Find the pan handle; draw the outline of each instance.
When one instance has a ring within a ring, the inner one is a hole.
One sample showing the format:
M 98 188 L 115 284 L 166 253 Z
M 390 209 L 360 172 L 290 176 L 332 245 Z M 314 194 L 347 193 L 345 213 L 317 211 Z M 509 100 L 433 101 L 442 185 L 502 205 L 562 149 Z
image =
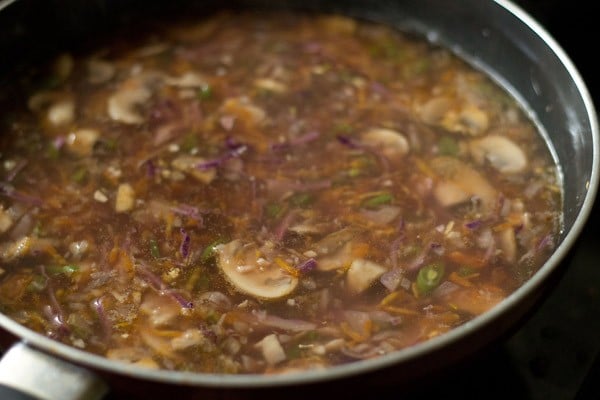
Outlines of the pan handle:
M 8 349 L 0 361 L 0 399 L 8 400 L 101 400 L 108 391 L 107 385 L 94 373 L 78 366 L 66 362 L 35 349 L 23 342 L 17 342 Z

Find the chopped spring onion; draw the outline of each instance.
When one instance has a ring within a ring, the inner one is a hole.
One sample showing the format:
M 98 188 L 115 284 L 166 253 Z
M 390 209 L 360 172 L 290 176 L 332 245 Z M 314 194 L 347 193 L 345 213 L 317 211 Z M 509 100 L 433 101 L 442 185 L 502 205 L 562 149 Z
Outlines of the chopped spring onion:
M 79 270 L 79 267 L 75 265 L 65 265 L 61 266 L 51 266 L 46 269 L 49 274 L 54 275 L 63 275 L 70 276 Z
M 384 192 L 374 196 L 366 198 L 362 203 L 362 207 L 371 209 L 383 205 L 392 203 L 393 197 L 389 192 Z
M 267 215 L 271 218 L 277 218 L 282 215 L 285 210 L 283 206 L 281 204 L 275 203 L 270 203 L 265 206 L 265 211 Z
M 158 244 L 156 240 L 155 239 L 151 239 L 150 242 L 150 252 L 153 258 L 160 258 L 160 252 Z
M 309 193 L 297 193 L 292 196 L 291 196 L 289 200 L 292 205 L 294 206 L 303 208 L 308 206 L 314 201 L 314 197 Z
M 459 148 L 458 144 L 454 138 L 448 136 L 444 136 L 438 141 L 438 146 L 439 154 L 442 155 L 455 156 L 459 153 Z
M 212 88 L 210 85 L 206 84 L 207 85 L 203 85 L 198 89 L 197 96 L 199 100 L 208 100 L 212 98 L 213 92 Z
M 434 289 L 441 283 L 444 273 L 445 268 L 443 264 L 439 263 L 433 263 L 425 266 L 420 269 L 417 276 L 416 285 L 417 290 L 421 294 L 425 294 L 429 293 Z
M 214 258 L 216 250 L 215 248 L 219 245 L 227 242 L 227 240 L 222 238 L 214 241 L 207 245 L 202 252 L 200 259 L 202 262 L 206 262 Z

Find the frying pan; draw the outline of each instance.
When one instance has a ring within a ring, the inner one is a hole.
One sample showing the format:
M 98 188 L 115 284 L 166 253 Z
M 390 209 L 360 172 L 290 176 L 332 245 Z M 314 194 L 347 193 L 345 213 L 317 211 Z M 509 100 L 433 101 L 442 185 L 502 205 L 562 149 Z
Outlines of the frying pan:
M 560 279 L 572 251 L 590 215 L 598 188 L 599 139 L 597 114 L 586 86 L 572 62 L 557 42 L 529 15 L 513 3 L 503 0 L 418 0 L 373 1 L 363 0 L 332 1 L 302 0 L 169 1 L 115 0 L 91 0 L 84 2 L 73 0 L 0 0 L 0 97 L 12 72 L 29 63 L 36 63 L 59 51 L 89 46 L 106 35 L 135 27 L 156 16 L 167 19 L 180 13 L 190 15 L 207 13 L 225 7 L 282 8 L 343 13 L 384 23 L 425 36 L 431 41 L 448 47 L 477 67 L 483 69 L 519 99 L 537 123 L 553 150 L 561 169 L 564 187 L 564 226 L 556 251 L 532 278 L 495 308 L 448 333 L 412 347 L 375 359 L 362 361 L 318 371 L 281 375 L 216 375 L 145 369 L 109 360 L 65 345 L 32 331 L 0 313 L 0 341 L 5 351 L 0 363 L 0 399 L 101 399 L 108 394 L 114 398 L 200 398 L 273 397 L 300 398 L 342 387 L 348 392 L 361 385 L 393 383 L 397 387 L 407 387 L 470 357 L 516 329 L 535 309 Z

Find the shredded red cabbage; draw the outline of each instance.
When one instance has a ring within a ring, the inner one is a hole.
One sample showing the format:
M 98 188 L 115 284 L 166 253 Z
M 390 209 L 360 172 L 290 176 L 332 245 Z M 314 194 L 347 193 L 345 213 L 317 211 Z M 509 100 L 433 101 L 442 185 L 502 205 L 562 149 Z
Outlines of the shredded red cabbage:
M 239 157 L 243 154 L 249 149 L 247 145 L 236 142 L 230 138 L 226 138 L 226 143 L 227 151 L 218 157 L 204 162 L 198 163 L 195 168 L 202 170 L 206 170 L 212 168 L 216 168 L 220 166 L 229 159 Z
M 193 308 L 193 302 L 189 301 L 182 295 L 176 291 L 170 288 L 156 275 L 151 271 L 147 265 L 140 263 L 136 265 L 136 269 L 140 274 L 143 280 L 147 282 L 153 288 L 158 291 L 162 294 L 166 294 L 170 296 L 180 304 L 184 308 Z
M 111 324 L 106 315 L 104 307 L 102 303 L 102 298 L 97 298 L 92 302 L 92 306 L 96 313 L 99 321 L 105 338 L 109 337 L 112 329 Z
M 320 133 L 316 131 L 312 131 L 305 134 L 285 142 L 272 144 L 271 147 L 272 150 L 281 150 L 289 148 L 299 145 L 306 144 L 318 139 L 320 137 Z
M 314 258 L 310 258 L 296 266 L 297 269 L 302 273 L 307 273 L 313 270 L 317 267 L 317 262 Z
M 40 207 L 44 205 L 43 199 L 18 191 L 11 185 L 5 182 L 0 182 L 0 194 L 17 201 L 18 202 L 31 205 Z
M 467 223 L 465 223 L 465 227 L 472 230 L 476 230 L 482 226 L 483 222 L 480 220 L 475 220 Z
M 180 253 L 183 258 L 186 259 L 189 255 L 191 241 L 191 237 L 190 236 L 184 229 L 185 228 L 181 228 L 180 231 L 182 235 L 182 240 L 180 246 Z

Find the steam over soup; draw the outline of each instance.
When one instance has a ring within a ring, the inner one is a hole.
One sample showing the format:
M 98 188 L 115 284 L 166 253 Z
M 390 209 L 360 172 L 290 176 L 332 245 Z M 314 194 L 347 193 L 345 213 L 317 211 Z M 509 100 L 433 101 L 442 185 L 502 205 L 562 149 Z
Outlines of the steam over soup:
M 332 366 L 383 355 L 441 335 L 491 309 L 532 276 L 553 251 L 561 225 L 561 186 L 558 168 L 535 125 L 512 97 L 490 79 L 449 52 L 384 26 L 342 17 L 283 14 L 222 13 L 194 23 L 180 23 L 129 43 L 114 43 L 85 54 L 61 54 L 49 67 L 21 79 L 28 98 L 4 105 L 0 151 L 0 302 L 2 312 L 25 326 L 67 344 L 117 360 L 146 367 L 214 373 L 277 373 Z

